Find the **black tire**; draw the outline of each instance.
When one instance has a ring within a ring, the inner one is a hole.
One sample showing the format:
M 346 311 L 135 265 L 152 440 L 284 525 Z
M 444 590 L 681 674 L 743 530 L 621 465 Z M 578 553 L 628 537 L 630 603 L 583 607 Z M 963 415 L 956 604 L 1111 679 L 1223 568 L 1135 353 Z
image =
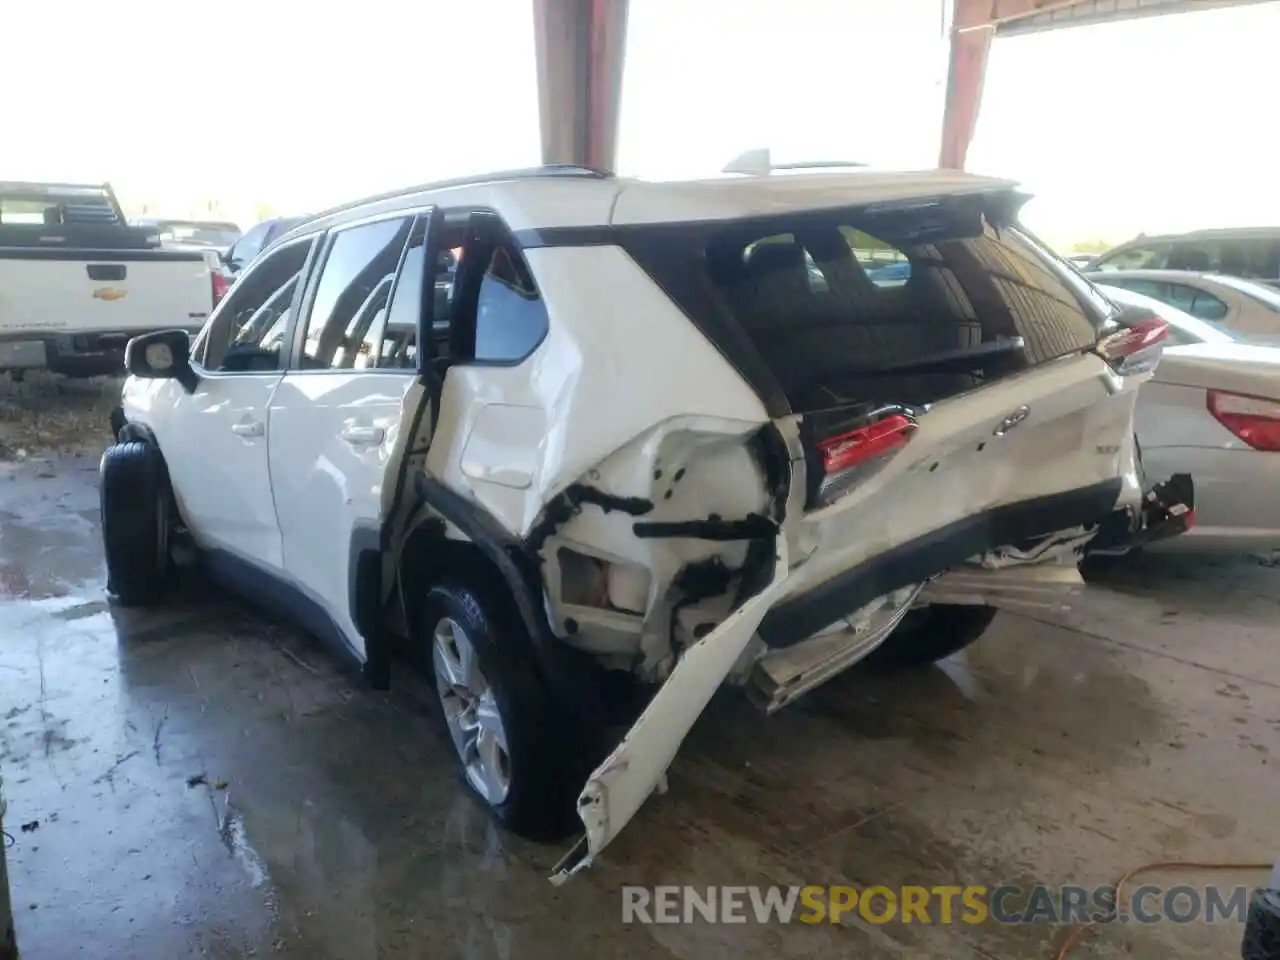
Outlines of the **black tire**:
M 1249 907 L 1241 953 L 1243 960 L 1280 960 L 1280 891 L 1274 890 L 1258 889 L 1254 893 Z
M 996 608 L 987 606 L 934 604 L 908 613 L 899 626 L 862 662 L 870 668 L 892 670 L 917 668 L 930 665 L 965 648 L 974 642 L 985 632 L 997 613 Z
M 582 786 L 581 740 L 566 721 L 564 712 L 558 709 L 534 664 L 531 642 L 518 616 L 496 591 L 492 594 L 461 583 L 445 583 L 432 588 L 424 600 L 418 635 L 428 664 L 432 663 L 436 627 L 447 617 L 462 628 L 476 654 L 480 670 L 493 694 L 507 739 L 509 790 L 501 802 L 491 802 L 472 785 L 448 727 L 445 703 L 438 693 L 434 699 L 463 784 L 505 827 L 526 838 L 542 841 L 561 839 L 582 826 L 576 817 L 576 798 Z
M 109 446 L 104 453 L 100 465 L 101 528 L 108 575 L 108 591 L 122 607 L 154 605 L 165 595 L 170 572 L 169 539 L 171 531 L 172 501 L 166 466 L 158 448 L 141 441 L 128 441 Z

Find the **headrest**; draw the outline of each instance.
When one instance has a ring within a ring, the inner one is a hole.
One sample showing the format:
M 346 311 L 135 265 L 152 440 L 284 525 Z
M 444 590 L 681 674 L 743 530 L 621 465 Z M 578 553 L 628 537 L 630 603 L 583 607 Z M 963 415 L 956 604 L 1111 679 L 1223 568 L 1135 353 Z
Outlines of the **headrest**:
M 800 245 L 792 241 L 770 242 L 757 244 L 749 253 L 746 260 L 746 271 L 749 276 L 759 276 L 786 271 L 804 271 L 805 267 L 804 250 Z

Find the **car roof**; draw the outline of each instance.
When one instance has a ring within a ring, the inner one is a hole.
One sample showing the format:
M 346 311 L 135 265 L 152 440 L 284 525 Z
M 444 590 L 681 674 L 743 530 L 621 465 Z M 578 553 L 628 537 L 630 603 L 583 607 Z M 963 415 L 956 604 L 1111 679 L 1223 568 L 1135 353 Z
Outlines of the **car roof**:
M 1170 242 L 1204 239 L 1229 239 L 1280 238 L 1280 226 L 1268 227 L 1208 228 L 1178 233 L 1140 235 L 1119 245 L 1115 249 L 1141 243 Z
M 733 219 L 1015 189 L 1015 182 L 944 170 L 886 172 L 865 170 L 721 176 L 709 179 L 659 182 L 617 177 L 587 168 L 556 166 L 527 170 L 498 172 L 465 179 L 418 186 L 359 200 L 311 217 L 293 227 L 287 236 L 301 236 L 362 219 L 433 205 L 486 208 L 498 211 L 512 231 Z

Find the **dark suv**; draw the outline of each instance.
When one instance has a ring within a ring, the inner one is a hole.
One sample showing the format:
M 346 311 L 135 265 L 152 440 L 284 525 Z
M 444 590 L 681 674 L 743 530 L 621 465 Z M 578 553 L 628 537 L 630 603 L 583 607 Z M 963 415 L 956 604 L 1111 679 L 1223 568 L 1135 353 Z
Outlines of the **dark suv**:
M 1202 230 L 1178 235 L 1140 236 L 1109 251 L 1095 260 L 1089 269 L 1097 271 L 1117 271 L 1142 269 L 1179 270 L 1216 273 L 1256 280 L 1274 286 L 1280 286 L 1280 227 Z
M 301 217 L 275 218 L 262 221 L 241 236 L 222 256 L 222 264 L 213 277 L 215 304 L 225 294 L 239 273 L 264 249 L 278 237 L 286 233 L 305 218 Z

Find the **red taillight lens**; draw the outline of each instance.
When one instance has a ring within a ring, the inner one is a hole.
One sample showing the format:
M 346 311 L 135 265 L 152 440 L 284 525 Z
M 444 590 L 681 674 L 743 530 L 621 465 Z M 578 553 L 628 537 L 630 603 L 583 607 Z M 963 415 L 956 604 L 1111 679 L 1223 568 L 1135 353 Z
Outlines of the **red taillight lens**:
M 863 464 L 892 452 L 906 443 L 917 426 L 907 416 L 895 414 L 849 432 L 819 442 L 818 447 L 822 455 L 824 471 L 828 476 Z
M 215 270 L 211 272 L 212 302 L 215 307 L 226 294 L 229 288 L 229 284 L 226 277 L 219 270 Z
M 1209 389 L 1207 396 L 1207 407 L 1212 416 L 1237 437 L 1254 449 L 1280 453 L 1280 402 L 1273 400 Z
M 1096 346 L 1098 354 L 1122 375 L 1130 375 L 1148 371 L 1157 364 L 1169 330 L 1167 322 L 1157 316 L 1151 316 L 1133 322 L 1117 332 L 1102 338 Z

